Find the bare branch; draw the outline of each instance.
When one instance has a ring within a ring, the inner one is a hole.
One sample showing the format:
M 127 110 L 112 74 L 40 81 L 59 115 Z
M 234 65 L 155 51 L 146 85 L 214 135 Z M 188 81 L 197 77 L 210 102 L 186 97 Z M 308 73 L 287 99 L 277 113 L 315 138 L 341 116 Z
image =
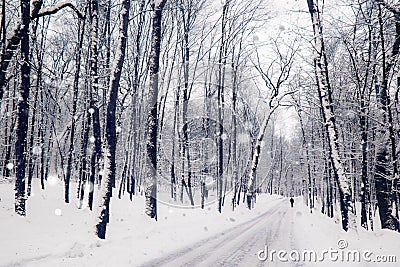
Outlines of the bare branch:
M 397 7 L 391 4 L 390 4 L 384 0 L 376 0 L 377 3 L 380 4 L 393 13 L 394 13 L 395 16 L 399 16 L 400 14 L 400 9 Z
M 35 18 L 39 18 L 47 15 L 51 15 L 56 13 L 64 8 L 68 7 L 72 9 L 78 16 L 80 19 L 84 19 L 84 16 L 79 10 L 72 2 L 68 1 L 63 1 L 58 3 L 53 6 L 48 7 L 44 8 L 37 14 L 32 16 L 33 20 Z

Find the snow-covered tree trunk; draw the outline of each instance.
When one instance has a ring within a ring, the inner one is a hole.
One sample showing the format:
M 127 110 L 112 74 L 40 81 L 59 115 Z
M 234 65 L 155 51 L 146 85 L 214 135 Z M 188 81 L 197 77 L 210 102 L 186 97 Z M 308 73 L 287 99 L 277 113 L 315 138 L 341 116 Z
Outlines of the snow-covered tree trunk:
M 31 18 L 30 17 L 30 0 L 21 0 L 21 34 L 20 32 L 21 40 L 21 64 L 20 71 L 21 75 L 18 93 L 18 102 L 17 129 L 16 133 L 17 137 L 15 145 L 16 163 L 15 201 L 15 209 L 16 213 L 22 216 L 26 216 L 25 203 L 25 179 L 27 147 L 27 136 L 29 112 L 29 103 L 28 105 L 30 86 L 30 71 L 31 69 L 29 60 L 30 50 L 30 45 L 29 30 Z
M 236 206 L 236 199 L 238 192 L 239 183 L 238 182 L 237 149 L 237 112 L 236 108 L 237 96 L 237 67 L 233 62 L 232 65 L 233 74 L 232 89 L 232 139 L 231 143 L 232 149 L 232 179 L 234 183 L 234 190 L 232 200 L 232 209 L 234 210 Z
M 272 114 L 276 107 L 274 107 L 273 110 L 269 110 L 267 114 L 265 116 L 261 125 L 259 133 L 257 137 L 256 143 L 254 149 L 254 153 L 252 159 L 251 168 L 248 182 L 247 187 L 247 204 L 249 209 L 253 208 L 252 207 L 253 200 L 255 196 L 256 184 L 256 174 L 260 158 L 261 148 L 262 146 L 265 133 Z
M 147 155 L 146 159 L 147 171 L 145 195 L 146 197 L 146 214 L 152 218 L 157 219 L 157 147 L 158 125 L 158 84 L 160 49 L 162 29 L 162 11 L 167 0 L 152 0 L 151 7 L 152 5 L 152 32 L 151 41 L 150 64 L 150 82 L 148 94 L 149 107 L 147 123 L 146 153 Z
M 249 209 L 252 209 L 253 199 L 255 199 L 256 185 L 256 174 L 260 158 L 261 148 L 263 144 L 264 136 L 272 115 L 280 105 L 280 102 L 284 97 L 293 93 L 292 91 L 280 92 L 281 86 L 288 80 L 293 62 L 296 49 L 292 48 L 285 52 L 284 55 L 277 47 L 277 60 L 270 64 L 279 64 L 279 72 L 270 72 L 274 65 L 270 65 L 266 73 L 261 66 L 259 55 L 257 53 L 258 65 L 254 65 L 260 74 L 270 92 L 268 108 L 265 114 L 258 133 L 257 137 L 255 141 L 255 145 L 251 144 L 253 149 L 251 158 L 252 158 L 249 178 L 247 184 L 247 204 Z M 275 81 L 271 77 L 277 77 Z M 271 192 L 272 190 L 272 178 L 271 180 Z
M 106 137 L 105 166 L 104 177 L 100 197 L 98 222 L 96 226 L 96 233 L 99 238 L 104 239 L 106 234 L 106 227 L 109 219 L 110 201 L 111 200 L 113 183 L 115 181 L 116 169 L 116 163 L 115 159 L 116 155 L 117 135 L 116 128 L 116 112 L 120 79 L 125 58 L 127 38 L 129 20 L 130 0 L 122 0 L 122 9 L 120 13 L 120 19 L 121 23 L 119 31 L 119 35 L 117 51 L 115 58 L 115 62 L 112 70 L 112 74 L 110 78 L 110 94 L 107 108 L 106 129 Z
M 5 48 L 3 46 L 2 52 L 0 58 L 0 102 L 3 98 L 4 92 L 4 87 L 7 82 L 6 76 L 9 65 L 18 48 L 24 33 L 23 22 L 16 24 L 12 33 L 8 39 L 6 43 Z M 28 11 L 30 15 L 30 19 L 34 19 L 48 15 L 56 13 L 62 9 L 68 7 L 75 11 L 79 18 L 83 18 L 84 17 L 80 12 L 75 6 L 75 5 L 68 1 L 62 1 L 57 4 L 53 6 L 48 7 L 43 10 L 41 9 L 43 5 L 43 0 L 33 0 L 28 2 L 30 7 Z M 21 3 L 25 2 L 21 0 Z
M 350 182 L 346 174 L 339 151 L 338 140 L 338 136 L 335 123 L 335 115 L 333 109 L 333 103 L 331 95 L 331 89 L 329 80 L 328 69 L 323 36 L 321 19 L 318 4 L 313 0 L 307 0 L 313 28 L 314 36 L 314 48 L 315 54 L 314 63 L 317 86 L 323 117 L 328 139 L 329 154 L 332 165 L 334 176 L 338 186 L 340 198 L 340 202 L 342 221 L 342 227 L 346 232 L 349 228 L 349 224 L 350 222 L 352 227 L 356 227 L 354 215 L 354 208 L 351 201 L 351 193 Z
M 1 54 L 4 54 L 6 47 L 6 0 L 2 0 L 1 9 L 1 25 L 0 23 L 1 31 L 1 37 L 0 35 L 1 41 Z
M 384 24 L 381 5 L 378 5 L 378 13 L 380 41 L 382 52 L 382 81 L 381 86 L 378 86 L 379 90 L 379 105 L 381 118 L 385 125 L 380 127 L 378 134 L 378 141 L 376 147 L 376 164 L 374 178 L 375 182 L 376 196 L 378 203 L 380 219 L 382 228 L 395 230 L 399 231 L 399 219 L 392 215 L 393 207 L 392 202 L 393 200 L 397 211 L 397 193 L 393 192 L 393 188 L 397 187 L 398 173 L 396 147 L 395 135 L 393 125 L 393 117 L 391 109 L 391 103 L 389 91 L 389 75 L 399 52 L 400 42 L 400 22 L 396 22 L 396 31 L 395 42 L 392 48 L 392 52 L 388 61 L 386 52 L 384 28 Z M 400 15 L 400 11 L 392 10 L 398 18 Z
M 92 186 L 95 182 L 96 172 L 101 166 L 103 158 L 102 149 L 102 138 L 100 117 L 99 98 L 98 100 L 99 92 L 99 58 L 99 19 L 100 13 L 99 4 L 98 0 L 91 0 L 91 34 L 90 57 L 90 107 L 92 119 L 93 128 L 94 146 L 91 157 L 91 163 L 89 181 Z M 99 172 L 98 177 L 100 184 L 102 179 L 103 174 Z M 90 198 L 93 198 L 93 190 L 90 190 Z

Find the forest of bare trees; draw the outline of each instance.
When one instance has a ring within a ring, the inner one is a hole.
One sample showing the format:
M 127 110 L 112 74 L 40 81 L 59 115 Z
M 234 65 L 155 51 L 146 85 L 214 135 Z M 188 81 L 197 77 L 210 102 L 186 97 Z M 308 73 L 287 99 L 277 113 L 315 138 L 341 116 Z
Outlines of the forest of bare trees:
M 38 182 L 45 191 L 50 176 L 63 181 L 65 203 L 78 203 L 78 208 L 89 207 L 96 216 L 96 233 L 99 238 L 105 239 L 108 220 L 112 215 L 111 202 L 124 197 L 143 196 L 146 200 L 145 214 L 157 220 L 157 205 L 164 204 L 204 208 L 208 205 L 222 213 L 224 209 L 234 209 L 239 205 L 246 205 L 250 210 L 257 204 L 257 194 L 279 194 L 287 197 L 302 196 L 312 212 L 321 212 L 329 217 L 339 214 L 344 231 L 358 227 L 356 218 L 361 218 L 361 227 L 374 231 L 373 217 L 379 216 L 382 228 L 400 231 L 399 219 L 400 85 L 399 51 L 400 47 L 400 3 L 391 0 L 341 1 L 340 8 L 330 1 L 306 0 L 291 12 L 307 18 L 304 24 L 286 28 L 278 23 L 270 30 L 265 23 L 275 18 L 268 1 L 261 0 L 65 0 L 1 0 L 1 36 L 0 109 L 1 144 L 0 149 L 0 182 L 15 184 L 15 212 L 23 217 L 30 212 L 26 205 L 30 198 L 32 183 Z M 338 11 L 338 16 L 327 16 L 327 9 Z

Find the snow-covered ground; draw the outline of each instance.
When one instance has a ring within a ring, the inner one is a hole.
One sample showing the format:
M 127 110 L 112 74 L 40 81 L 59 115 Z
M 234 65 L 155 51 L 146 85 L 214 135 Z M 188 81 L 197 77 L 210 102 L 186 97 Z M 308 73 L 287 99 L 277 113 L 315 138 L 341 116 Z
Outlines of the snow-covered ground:
M 400 235 L 394 232 L 378 230 L 374 232 L 368 232 L 361 229 L 347 233 L 342 231 L 337 221 L 330 219 L 316 211 L 311 215 L 300 198 L 296 199 L 295 208 L 290 208 L 288 199 L 278 196 L 260 196 L 253 210 L 249 212 L 242 203 L 234 213 L 227 206 L 222 214 L 217 213 L 216 205 L 209 205 L 204 210 L 188 208 L 184 209 L 160 205 L 157 223 L 144 215 L 144 199 L 137 195 L 131 203 L 128 199 L 112 198 L 111 219 L 105 241 L 98 240 L 94 234 L 94 213 L 87 209 L 79 210 L 75 204 L 63 204 L 63 186 L 60 182 L 51 184 L 44 192 L 35 183 L 32 195 L 27 202 L 27 215 L 24 219 L 13 213 L 13 184 L 0 184 L 0 266 L 196 266 L 278 266 L 282 264 L 288 266 L 306 266 L 318 264 L 324 267 L 334 263 L 327 254 L 323 262 L 296 261 L 296 250 L 301 254 L 306 250 L 314 250 L 320 258 L 324 250 L 337 250 L 341 253 L 350 250 L 358 250 L 362 254 L 370 251 L 369 257 L 372 261 L 378 256 L 394 255 L 400 263 Z M 264 261 L 259 260 L 266 254 L 261 252 L 267 245 L 268 255 L 276 249 L 276 253 Z M 346 262 L 341 262 L 339 257 L 335 266 L 354 266 Z M 281 261 L 278 257 L 278 250 L 287 251 L 287 256 L 281 255 Z M 382 266 L 398 266 L 399 263 L 383 263 Z M 357 266 L 365 266 L 366 262 L 361 259 Z M 368 266 L 377 266 L 371 262 Z M 342 250 L 338 246 L 345 246 Z

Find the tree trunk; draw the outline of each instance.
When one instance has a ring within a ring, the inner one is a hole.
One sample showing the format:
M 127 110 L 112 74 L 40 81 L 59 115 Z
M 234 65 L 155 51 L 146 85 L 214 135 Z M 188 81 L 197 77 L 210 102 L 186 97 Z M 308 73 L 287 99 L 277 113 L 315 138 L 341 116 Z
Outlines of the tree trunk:
M 375 182 L 376 196 L 378 203 L 380 219 L 382 228 L 385 228 L 398 231 L 399 229 L 399 220 L 392 215 L 392 200 L 396 201 L 397 200 L 392 198 L 397 195 L 393 193 L 393 181 L 396 181 L 398 174 L 397 165 L 396 146 L 394 138 L 393 120 L 391 110 L 389 90 L 389 74 L 393 65 L 392 61 L 387 62 L 384 34 L 384 24 L 382 14 L 381 5 L 378 5 L 378 13 L 380 40 L 382 52 L 382 83 L 379 87 L 379 106 L 382 118 L 385 126 L 380 129 L 378 133 L 378 139 L 379 141 L 376 146 L 376 164 L 374 178 Z M 396 57 L 399 51 L 400 25 L 396 22 L 396 41 L 393 47 L 392 56 L 392 60 Z M 393 174 L 389 169 L 392 167 Z
M 364 104 L 364 100 L 362 98 L 361 103 L 361 110 L 359 118 L 360 125 L 361 131 L 361 153 L 362 157 L 361 162 L 361 191 L 360 195 L 361 199 L 361 226 L 368 230 L 367 211 L 368 207 L 370 204 L 370 194 L 368 176 L 368 157 L 367 153 L 368 139 L 368 134 L 366 118 L 366 108 Z
M 189 30 L 190 12 L 187 19 L 184 12 L 183 14 L 184 27 L 183 48 L 183 53 L 182 60 L 183 58 L 184 80 L 183 94 L 182 107 L 182 125 L 183 135 L 182 154 L 181 152 L 182 160 L 182 179 L 184 179 L 185 169 L 185 157 L 186 159 L 187 172 L 188 176 L 187 189 L 189 199 L 192 206 L 194 205 L 193 195 L 192 190 L 192 172 L 191 167 L 189 146 L 188 133 L 188 125 L 187 118 L 189 95 L 189 61 L 190 57 L 189 42 Z
M 110 200 L 111 200 L 113 184 L 115 180 L 116 170 L 116 164 L 115 160 L 116 154 L 117 137 L 116 128 L 116 113 L 119 85 L 123 66 L 125 58 L 129 18 L 130 0 L 122 0 L 122 9 L 120 13 L 120 19 L 121 23 L 119 31 L 119 39 L 116 57 L 112 75 L 110 78 L 110 93 L 107 110 L 106 129 L 106 150 L 105 175 L 106 177 L 103 182 L 101 193 L 101 200 L 99 204 L 99 213 L 98 222 L 96 226 L 96 233 L 99 238 L 105 239 L 106 231 L 106 227 L 109 220 Z
M 96 170 L 98 170 L 100 166 L 99 165 L 102 161 L 102 139 L 100 117 L 100 113 L 98 97 L 99 93 L 99 84 L 98 61 L 98 54 L 99 44 L 98 46 L 99 38 L 99 5 L 98 0 L 91 0 L 91 44 L 90 51 L 91 55 L 90 60 L 90 107 L 92 119 L 93 127 L 94 146 L 93 153 L 95 153 L 95 157 L 94 160 L 91 160 L 91 169 L 90 178 L 91 176 L 93 181 L 96 176 Z M 99 179 L 99 183 L 100 185 L 102 175 L 99 171 L 98 175 Z
M 71 128 L 69 144 L 69 148 L 67 162 L 65 182 L 65 202 L 68 203 L 69 201 L 69 186 L 73 165 L 72 167 L 73 162 L 74 146 L 75 135 L 76 123 L 77 117 L 76 119 L 78 97 L 79 83 L 81 60 L 82 51 L 84 34 L 85 30 L 85 21 L 83 21 L 82 26 L 79 22 L 78 32 L 80 32 L 78 39 L 78 45 L 76 49 L 76 62 L 73 86 L 73 98 L 71 116 L 72 117 Z
M 218 196 L 218 210 L 221 214 L 222 211 L 223 195 L 223 180 L 224 172 L 223 168 L 224 166 L 223 162 L 224 158 L 223 151 L 223 124 L 224 102 L 224 97 L 225 75 L 226 55 L 225 51 L 226 43 L 226 26 L 227 14 L 229 6 L 229 0 L 225 0 L 223 7 L 222 15 L 221 28 L 221 42 L 219 47 L 219 51 L 218 68 L 219 66 L 218 75 L 218 95 L 217 99 L 218 103 L 218 131 L 217 135 L 218 163 L 218 176 L 217 180 Z
M 16 164 L 15 200 L 15 210 L 18 215 L 24 216 L 26 215 L 25 204 L 25 182 L 27 137 L 29 113 L 29 105 L 28 105 L 30 86 L 30 71 L 31 69 L 29 60 L 30 48 L 29 27 L 30 29 L 30 0 L 21 0 L 21 63 L 22 61 L 21 70 L 21 75 L 18 96 L 17 135 L 17 139 L 15 144 Z
M 261 151 L 261 147 L 265 133 L 267 127 L 273 112 L 277 107 L 277 106 L 270 110 L 266 115 L 263 120 L 256 142 L 253 155 L 252 158 L 251 168 L 247 187 L 247 205 L 250 210 L 252 207 L 252 203 L 254 198 L 256 179 L 256 174 L 259 162 L 259 159 Z
M 7 82 L 6 77 L 7 72 L 10 62 L 18 48 L 22 40 L 26 35 L 25 30 L 26 32 L 25 22 L 21 20 L 21 23 L 19 23 L 14 27 L 13 32 L 7 40 L 7 43 L 2 51 L 0 59 L 0 102 L 3 98 L 4 92 L 4 87 Z M 44 12 L 40 13 L 43 4 L 43 0 L 32 0 L 32 9 L 30 8 L 31 4 L 31 0 L 21 0 L 21 10 L 22 11 L 23 7 L 23 3 L 28 3 L 29 5 L 27 13 L 25 14 L 29 19 L 29 23 L 31 19 L 33 19 L 56 13 L 65 7 L 69 7 L 76 12 L 79 18 L 83 20 L 83 15 L 79 11 L 73 4 L 69 2 L 65 2 L 61 5 L 46 8 L 48 12 Z M 3 36 L 5 36 L 5 32 L 3 32 Z M 22 12 L 21 15 L 24 16 Z
M 234 210 L 236 206 L 236 197 L 238 193 L 238 189 L 239 185 L 238 183 L 237 156 L 237 120 L 236 116 L 237 116 L 236 106 L 237 98 L 237 67 L 233 62 L 232 64 L 233 73 L 232 96 L 232 173 L 232 177 L 234 184 L 234 190 L 232 200 L 232 209 Z
M 150 60 L 150 82 L 148 96 L 149 102 L 149 106 L 147 126 L 147 138 L 146 143 L 147 147 L 146 151 L 147 156 L 146 160 L 147 170 L 147 183 L 145 192 L 146 200 L 146 214 L 152 218 L 157 219 L 157 153 L 158 119 L 158 84 L 160 48 L 162 31 L 162 11 L 167 0 L 152 0 L 151 7 L 152 5 L 152 30 Z
M 338 136 L 335 123 L 335 115 L 333 109 L 333 104 L 329 79 L 327 62 L 320 15 L 318 4 L 313 0 L 307 0 L 308 5 L 314 32 L 314 44 L 315 56 L 314 63 L 317 86 L 322 111 L 323 119 L 327 133 L 329 149 L 329 154 L 331 159 L 334 177 L 338 185 L 342 220 L 342 227 L 346 232 L 349 228 L 349 221 L 355 228 L 354 210 L 352 206 L 351 197 L 350 183 L 345 171 L 339 151 L 338 140 Z M 349 212 L 351 217 L 349 220 Z

